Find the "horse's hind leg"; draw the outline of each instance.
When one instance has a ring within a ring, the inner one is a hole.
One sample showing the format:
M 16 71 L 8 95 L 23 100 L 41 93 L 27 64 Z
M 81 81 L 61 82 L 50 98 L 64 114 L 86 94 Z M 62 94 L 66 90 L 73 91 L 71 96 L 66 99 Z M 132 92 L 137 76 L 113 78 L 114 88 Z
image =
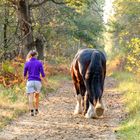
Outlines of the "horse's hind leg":
M 77 95 L 76 96 L 77 101 L 76 106 L 74 112 L 74 114 L 82 114 L 82 110 L 83 110 L 81 105 L 82 103 L 82 96 L 79 94 Z
M 104 83 L 106 71 L 105 71 L 102 78 L 101 87 L 101 94 L 98 100 L 97 101 L 95 108 L 96 112 L 96 115 L 99 117 L 103 115 L 105 108 L 102 98 L 102 96 L 104 88 Z M 106 66 L 104 69 L 106 70 Z
M 84 112 L 84 109 L 85 105 L 83 104 L 85 104 L 84 100 L 86 89 L 85 85 L 82 79 L 80 82 L 80 92 L 82 99 L 81 97 L 81 102 L 82 112 Z
M 85 115 L 86 114 L 89 107 L 89 97 L 87 93 L 87 91 L 84 97 L 84 110 L 83 114 Z
M 87 92 L 87 94 L 88 100 L 86 102 L 88 103 L 88 107 L 87 109 L 86 107 L 87 111 L 85 115 L 86 118 L 92 118 L 96 117 L 95 109 L 93 104 L 93 100 L 94 100 L 93 96 L 90 95 L 89 97 Z
M 98 117 L 102 116 L 105 108 L 103 103 L 102 98 L 98 100 L 96 105 L 95 108 L 96 113 L 97 117 Z
M 96 112 L 96 115 L 99 117 L 103 115 L 105 108 L 102 98 L 102 94 L 101 94 L 98 100 L 97 101 L 95 108 Z M 102 89 L 101 93 L 104 93 L 103 92 L 103 88 L 104 80 L 102 84 Z
M 92 89 L 92 85 L 93 87 L 92 82 L 92 75 L 93 77 L 92 73 L 91 73 L 88 71 L 87 70 L 85 77 L 85 83 L 87 91 L 86 93 L 86 97 L 88 98 L 86 102 L 88 105 L 86 109 L 87 109 L 87 111 L 85 115 L 86 118 L 92 118 L 96 117 L 95 109 L 94 104 L 95 95 L 93 94 Z
M 72 72 L 72 76 L 75 88 L 76 92 L 76 102 L 77 100 L 76 106 L 74 112 L 74 114 L 81 114 L 82 112 L 82 106 L 81 108 L 82 101 L 82 97 L 80 93 L 80 85 L 78 80 L 77 79 L 76 74 L 75 76 L 74 72 Z
M 83 96 L 81 95 L 80 84 L 76 82 L 74 82 L 75 87 L 76 91 L 76 98 L 77 102 L 74 112 L 74 114 L 81 114 L 83 111 L 83 106 L 82 108 L 83 100 Z

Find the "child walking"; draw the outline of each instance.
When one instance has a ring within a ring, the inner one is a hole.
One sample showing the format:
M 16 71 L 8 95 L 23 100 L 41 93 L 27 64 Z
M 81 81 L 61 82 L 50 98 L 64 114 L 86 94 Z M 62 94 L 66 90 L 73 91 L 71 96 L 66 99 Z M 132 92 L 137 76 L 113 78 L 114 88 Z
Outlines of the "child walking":
M 41 62 L 42 61 L 37 60 L 37 56 L 38 54 L 36 50 L 33 50 L 29 52 L 27 56 L 28 58 L 26 59 L 27 61 L 24 66 L 24 78 L 25 80 L 28 75 L 28 77 L 26 85 L 26 92 L 28 97 L 30 113 L 31 113 L 31 116 L 33 116 L 38 114 L 39 100 L 39 95 L 41 90 L 42 84 L 41 82 L 42 80 L 46 82 L 47 84 L 47 80 L 45 79 L 45 75 L 43 66 Z

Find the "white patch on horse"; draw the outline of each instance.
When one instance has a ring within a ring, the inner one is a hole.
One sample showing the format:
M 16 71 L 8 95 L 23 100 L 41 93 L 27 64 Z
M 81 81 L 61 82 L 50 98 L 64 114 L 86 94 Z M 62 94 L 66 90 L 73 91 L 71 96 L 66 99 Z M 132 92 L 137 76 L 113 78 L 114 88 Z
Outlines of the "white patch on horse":
M 96 117 L 95 112 L 94 106 L 89 102 L 89 107 L 87 112 L 85 116 L 87 118 L 91 118 Z
M 84 99 L 85 98 L 81 97 L 81 105 L 82 113 L 84 110 Z
M 75 109 L 74 114 L 81 114 L 82 113 L 82 109 L 81 102 L 82 104 L 81 100 L 82 102 L 82 98 L 80 94 L 78 95 L 77 95 L 76 99 L 77 97 L 77 103 Z

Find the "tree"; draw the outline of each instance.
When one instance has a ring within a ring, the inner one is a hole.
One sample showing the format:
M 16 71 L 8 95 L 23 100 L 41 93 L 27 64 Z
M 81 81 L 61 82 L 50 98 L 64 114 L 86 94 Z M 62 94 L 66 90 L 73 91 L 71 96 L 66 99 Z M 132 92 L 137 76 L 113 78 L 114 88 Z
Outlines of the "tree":
M 135 71 L 138 69 L 139 59 L 138 59 L 139 55 L 139 51 L 138 46 L 140 38 L 139 34 L 140 30 L 139 25 L 140 20 L 139 16 L 140 12 L 139 13 L 140 8 L 140 4 L 139 0 L 131 1 L 133 0 L 115 0 L 114 3 L 114 9 L 115 13 L 113 17 L 113 18 L 110 19 L 110 27 L 111 31 L 113 34 L 114 46 L 118 45 L 117 49 L 119 52 L 123 52 L 123 56 L 125 56 L 126 66 L 128 70 Z M 137 64 L 134 64 L 134 61 L 135 63 L 137 62 Z
M 76 0 L 78 1 L 72 0 L 66 0 L 62 1 L 58 0 L 8 0 L 4 1 L 1 1 L 2 5 L 6 4 L 8 7 L 11 14 L 11 10 L 16 11 L 13 15 L 14 15 L 12 20 L 14 21 L 11 23 L 15 25 L 10 29 L 14 30 L 15 35 L 14 33 L 15 42 L 16 46 L 22 46 L 22 51 L 25 56 L 29 50 L 33 49 L 35 45 L 36 45 L 42 49 L 37 49 L 39 50 L 43 49 L 43 44 L 47 42 L 47 45 L 50 46 L 49 44 L 61 44 L 62 47 L 62 42 L 58 43 L 56 42 L 62 39 L 60 39 L 61 35 L 58 39 L 58 34 L 63 34 L 63 37 L 66 38 L 68 37 L 72 42 L 75 42 L 75 38 L 78 40 L 83 40 L 85 43 L 90 44 L 94 44 L 97 37 L 101 32 L 102 30 L 102 22 L 100 25 L 101 20 L 97 21 L 97 17 L 102 16 L 101 8 L 100 7 L 102 4 L 103 0 L 97 0 L 100 2 L 96 3 L 98 2 L 94 0 Z M 90 30 L 88 22 L 93 22 L 90 27 L 94 30 L 90 31 Z M 88 24 L 84 23 L 84 18 L 89 14 L 90 16 L 86 18 L 87 23 Z M 82 24 L 86 25 L 86 29 L 82 29 Z M 94 21 L 90 20 L 90 17 L 92 20 L 93 16 L 96 20 Z M 93 11 L 90 15 L 91 9 L 92 6 L 94 13 Z M 40 43 L 36 43 L 40 40 L 41 41 L 41 45 L 39 46 Z M 90 7 L 90 11 L 86 10 Z M 40 51 L 41 54 L 44 51 Z M 43 57 L 43 54 L 39 55 Z M 81 24 L 80 26 L 80 22 L 83 22 Z M 96 30 L 96 26 L 97 28 L 99 30 Z M 7 28 L 10 26 L 9 24 Z M 52 40 L 52 43 L 48 43 L 51 42 Z M 13 44 L 12 42 L 10 45 Z M 83 13 L 86 12 L 86 14 Z

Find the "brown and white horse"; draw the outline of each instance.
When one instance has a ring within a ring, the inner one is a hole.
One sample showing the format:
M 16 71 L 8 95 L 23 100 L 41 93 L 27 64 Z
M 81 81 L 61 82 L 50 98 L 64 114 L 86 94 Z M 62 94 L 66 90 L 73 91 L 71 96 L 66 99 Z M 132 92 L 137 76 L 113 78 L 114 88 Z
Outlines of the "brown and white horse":
M 71 73 L 75 88 L 76 91 L 77 103 L 74 113 L 74 114 L 78 114 L 82 113 L 84 114 L 86 118 L 90 118 L 99 117 L 103 115 L 104 110 L 104 106 L 102 100 L 102 96 L 104 87 L 104 83 L 106 72 L 106 58 L 104 54 L 101 51 L 93 49 L 83 49 L 78 51 L 73 60 L 71 66 Z

